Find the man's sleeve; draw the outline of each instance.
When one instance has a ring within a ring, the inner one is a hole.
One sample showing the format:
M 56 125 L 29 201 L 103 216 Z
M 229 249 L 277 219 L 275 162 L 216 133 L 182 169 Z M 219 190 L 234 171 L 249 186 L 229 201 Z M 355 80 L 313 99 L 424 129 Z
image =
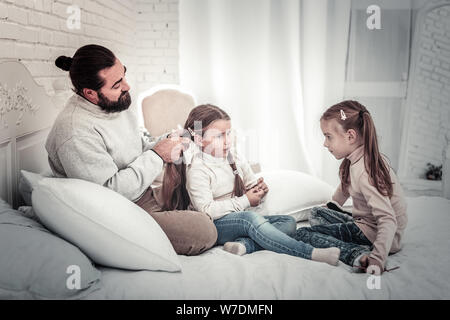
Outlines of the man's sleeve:
M 154 152 L 150 150 L 144 152 L 125 168 L 120 170 L 107 151 L 102 138 L 77 136 L 72 138 L 64 143 L 58 150 L 58 156 L 61 163 L 68 178 L 74 178 L 86 180 L 105 186 L 121 194 L 130 200 L 133 201 L 139 198 L 151 184 L 156 177 L 161 173 L 163 166 L 163 162 L 159 156 Z

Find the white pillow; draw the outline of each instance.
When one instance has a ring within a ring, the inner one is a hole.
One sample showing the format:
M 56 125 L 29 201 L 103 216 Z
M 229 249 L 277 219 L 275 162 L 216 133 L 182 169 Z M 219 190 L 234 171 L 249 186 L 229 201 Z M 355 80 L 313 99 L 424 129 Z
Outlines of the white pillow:
M 291 215 L 298 221 L 308 220 L 310 211 L 313 207 L 323 205 L 330 201 L 334 191 L 332 186 L 321 180 L 308 174 L 297 171 L 287 170 L 279 170 L 275 171 L 263 172 L 257 175 L 262 176 L 269 189 L 269 191 L 260 205 L 252 210 L 262 215 Z
M 19 181 L 18 190 L 23 199 L 26 206 L 32 206 L 32 193 L 33 189 L 37 186 L 40 180 L 47 177 L 53 177 L 53 174 L 51 172 L 37 173 L 30 172 L 25 170 L 20 170 L 20 176 Z
M 102 265 L 117 268 L 136 270 L 160 270 L 172 272 L 182 271 L 178 257 L 166 235 L 154 219 L 144 210 L 121 195 L 105 187 L 89 182 L 77 179 L 45 178 L 40 181 L 33 191 L 32 196 L 33 207 L 38 217 L 45 226 L 78 247 L 95 262 Z

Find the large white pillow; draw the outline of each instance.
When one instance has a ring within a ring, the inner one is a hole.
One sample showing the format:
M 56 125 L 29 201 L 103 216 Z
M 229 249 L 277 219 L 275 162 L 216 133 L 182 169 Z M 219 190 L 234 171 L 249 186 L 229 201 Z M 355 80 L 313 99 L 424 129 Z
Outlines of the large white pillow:
M 76 179 L 43 178 L 33 190 L 32 197 L 33 208 L 42 223 L 48 228 L 78 247 L 95 262 L 102 265 L 117 268 L 136 270 L 160 270 L 172 272 L 182 271 L 178 257 L 166 235 L 154 219 L 144 210 L 121 195 L 105 187 L 85 181 Z
M 311 207 L 323 205 L 330 201 L 334 191 L 332 186 L 321 180 L 308 174 L 297 171 L 287 170 L 278 170 L 274 171 L 263 172 L 257 175 L 263 177 L 265 182 L 269 186 L 269 191 L 263 201 L 258 207 L 254 208 L 254 211 L 262 215 L 291 215 L 298 221 L 308 220 Z
M 18 189 L 20 195 L 21 195 L 24 202 L 26 206 L 32 206 L 32 194 L 33 188 L 37 186 L 40 180 L 46 177 L 53 177 L 52 173 L 48 171 L 43 173 L 35 173 L 24 170 L 21 170 L 20 173 Z

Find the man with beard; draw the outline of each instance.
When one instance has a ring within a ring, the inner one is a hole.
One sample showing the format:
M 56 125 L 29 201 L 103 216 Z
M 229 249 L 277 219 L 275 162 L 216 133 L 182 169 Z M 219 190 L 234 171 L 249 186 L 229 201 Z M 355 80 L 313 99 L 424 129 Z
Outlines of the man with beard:
M 212 247 L 217 240 L 217 232 L 213 223 L 207 214 L 193 211 L 174 211 L 162 212 L 153 195 L 153 191 L 150 186 L 156 177 L 162 172 L 164 163 L 177 161 L 184 146 L 182 137 L 175 136 L 170 138 L 166 135 L 150 141 L 143 136 L 139 129 L 136 115 L 129 108 L 131 104 L 130 89 L 125 77 L 126 68 L 109 49 L 96 45 L 89 45 L 78 49 L 73 58 L 62 56 L 57 59 L 55 63 L 61 70 L 69 71 L 75 94 L 68 101 L 65 107 L 58 116 L 48 137 L 46 143 L 50 167 L 56 177 L 83 179 L 110 188 L 134 202 L 148 212 L 164 230 L 177 253 L 185 255 L 196 255 Z M 94 194 L 91 201 L 97 201 Z

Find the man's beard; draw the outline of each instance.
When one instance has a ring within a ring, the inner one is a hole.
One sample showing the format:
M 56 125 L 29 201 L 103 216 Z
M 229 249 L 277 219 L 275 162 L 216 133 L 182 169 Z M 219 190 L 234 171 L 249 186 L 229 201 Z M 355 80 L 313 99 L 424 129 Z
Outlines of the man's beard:
M 130 107 L 131 103 L 131 97 L 128 91 L 122 93 L 118 100 L 119 101 L 112 101 L 108 99 L 105 95 L 98 91 L 98 99 L 99 97 L 98 105 L 102 110 L 108 113 L 114 113 L 121 112 L 126 110 Z

